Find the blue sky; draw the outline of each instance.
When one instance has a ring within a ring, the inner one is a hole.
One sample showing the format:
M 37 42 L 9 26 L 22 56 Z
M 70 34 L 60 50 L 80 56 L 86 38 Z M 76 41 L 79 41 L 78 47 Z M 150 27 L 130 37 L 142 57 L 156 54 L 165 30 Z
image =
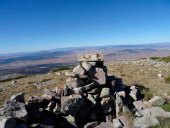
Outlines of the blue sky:
M 28 51 L 33 51 L 67 47 L 94 46 L 105 45 L 138 44 L 149 43 L 166 42 L 170 42 L 170 0 L 0 0 L 0 53 L 8 53 Z

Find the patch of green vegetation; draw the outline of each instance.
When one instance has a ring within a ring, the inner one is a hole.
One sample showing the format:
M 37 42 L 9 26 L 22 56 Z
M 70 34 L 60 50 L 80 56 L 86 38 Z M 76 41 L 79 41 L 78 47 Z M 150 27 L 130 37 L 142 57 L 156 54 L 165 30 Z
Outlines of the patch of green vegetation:
M 162 108 L 166 111 L 170 112 L 170 103 L 164 103 L 166 104 L 159 106 Z
M 156 119 L 158 119 L 160 123 L 160 124 L 156 126 L 150 128 L 169 128 L 170 126 L 170 118 L 166 118 L 160 117 Z
M 170 62 L 170 56 L 166 56 L 168 57 L 150 57 L 151 60 L 156 60 L 166 62 L 168 62 L 166 63 Z
M 56 72 L 66 70 L 71 69 L 67 66 L 65 66 L 55 69 L 53 69 L 52 72 Z
M 170 76 L 168 76 L 164 78 L 165 82 L 166 83 L 170 83 Z
M 159 60 L 162 61 L 169 63 L 167 62 L 170 62 L 170 56 L 166 57 L 164 57 Z
M 151 60 L 159 60 L 161 58 L 159 57 L 150 57 Z

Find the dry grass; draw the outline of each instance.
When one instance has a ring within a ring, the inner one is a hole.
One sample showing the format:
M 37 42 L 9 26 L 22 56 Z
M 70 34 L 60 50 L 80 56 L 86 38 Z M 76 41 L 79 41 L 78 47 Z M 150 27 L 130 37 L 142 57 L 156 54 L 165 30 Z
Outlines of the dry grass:
M 147 95 L 148 98 L 152 96 L 153 95 L 161 95 L 164 93 L 166 93 L 170 95 L 170 84 L 166 83 L 164 79 L 170 75 L 170 67 L 156 67 L 153 65 L 143 64 L 141 65 L 129 63 L 129 64 L 122 63 L 118 63 L 114 62 L 115 63 L 105 64 L 108 68 L 108 73 L 109 75 L 113 75 L 119 78 L 122 78 L 123 83 L 127 85 L 138 84 L 138 85 L 142 85 L 150 90 L 151 91 L 147 91 L 143 92 Z M 62 88 L 65 83 L 66 79 L 66 78 L 65 74 L 63 69 L 62 71 L 52 72 L 42 75 L 35 75 L 27 77 L 24 77 L 16 80 L 17 82 L 16 86 L 11 87 L 11 83 L 13 80 L 6 81 L 2 82 L 0 82 L 0 88 L 7 90 L 3 92 L 0 92 L 0 103 L 2 103 L 12 95 L 21 92 L 25 93 L 27 98 L 28 96 L 38 95 L 42 94 L 43 89 L 46 88 L 52 89 L 56 87 Z M 158 78 L 157 74 L 159 73 L 161 72 L 163 76 L 162 78 Z M 59 75 L 58 72 L 62 72 Z
M 145 86 L 145 87 L 150 89 L 154 96 L 155 95 L 161 95 L 164 93 L 166 93 L 170 95 L 170 84 L 165 82 L 164 78 L 166 78 L 170 73 L 170 66 L 164 67 L 157 67 L 153 65 L 145 64 L 145 63 L 141 65 L 135 64 L 129 63 L 131 64 L 119 63 L 110 63 L 112 64 L 108 64 L 108 72 L 110 75 L 114 75 L 117 77 L 122 78 L 123 83 L 126 85 L 131 85 L 136 84 Z M 162 78 L 158 78 L 158 74 L 160 73 L 160 71 L 163 76 Z

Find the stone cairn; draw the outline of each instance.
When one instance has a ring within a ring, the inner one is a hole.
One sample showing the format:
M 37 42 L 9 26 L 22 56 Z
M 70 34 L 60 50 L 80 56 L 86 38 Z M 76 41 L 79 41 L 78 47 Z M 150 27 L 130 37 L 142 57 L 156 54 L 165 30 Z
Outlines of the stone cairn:
M 123 112 L 131 112 L 135 111 L 135 106 L 134 108 L 133 102 L 142 99 L 140 91 L 137 87 L 133 86 L 129 87 L 123 85 L 121 79 L 116 78 L 113 76 L 107 76 L 107 68 L 103 64 L 103 54 L 99 53 L 85 53 L 78 56 L 79 65 L 74 68 L 72 72 L 67 72 L 66 74 L 68 78 L 65 85 L 63 90 L 56 88 L 55 90 L 51 90 L 45 89 L 43 95 L 38 97 L 36 96 L 31 97 L 26 103 L 22 92 L 12 96 L 9 100 L 5 101 L 4 107 L 0 109 L 0 128 L 84 128 L 92 128 L 107 120 L 111 122 Z

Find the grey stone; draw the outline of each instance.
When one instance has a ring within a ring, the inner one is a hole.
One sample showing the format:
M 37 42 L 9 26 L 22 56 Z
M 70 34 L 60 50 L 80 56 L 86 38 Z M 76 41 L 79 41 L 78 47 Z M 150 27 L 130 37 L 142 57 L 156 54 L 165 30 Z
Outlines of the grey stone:
M 114 128 L 123 128 L 123 125 L 121 121 L 120 123 L 120 120 L 116 118 L 117 119 L 113 119 L 113 124 Z
M 13 116 L 14 118 L 22 120 L 26 122 L 27 120 L 28 113 L 27 112 L 25 108 L 26 107 L 22 107 L 20 110 L 14 111 L 13 112 Z
M 10 97 L 10 101 L 21 102 L 25 102 L 24 95 L 24 93 L 20 93 L 16 94 Z
M 87 62 L 92 66 L 96 66 L 96 62 Z
M 151 103 L 153 105 L 159 106 L 164 104 L 165 102 L 165 101 L 162 97 L 156 96 L 155 96 L 147 102 Z
M 102 90 L 100 94 L 100 98 L 103 98 L 111 96 L 110 95 L 110 88 L 102 88 Z
M 87 62 L 85 61 L 81 63 L 82 67 L 86 70 L 86 72 L 90 71 L 90 70 L 92 66 Z
M 170 117 L 170 112 L 167 112 L 162 109 L 163 108 L 157 107 L 153 107 L 151 108 L 147 108 L 139 112 L 144 116 L 148 116 L 161 117 Z
M 158 125 L 159 123 L 159 122 L 155 117 L 151 116 L 145 116 L 143 117 L 138 117 L 133 120 L 133 124 L 134 126 L 132 127 L 137 128 L 147 128 Z
M 73 73 L 80 75 L 84 75 L 85 74 L 85 70 L 79 65 L 77 66 L 73 69 Z
M 84 54 L 79 54 L 78 56 L 78 60 L 79 62 L 88 61 L 93 61 L 91 62 L 96 61 L 103 61 L 103 54 L 101 53 L 82 53 Z
M 5 117 L 0 121 L 0 128 L 15 128 L 16 124 L 16 120 L 13 118 L 9 116 Z
M 82 79 L 77 78 L 73 78 L 69 77 L 66 81 L 67 86 L 70 88 L 81 87 L 83 83 Z
M 73 125 L 73 126 L 77 128 L 76 120 L 75 117 L 71 116 L 73 115 L 69 115 L 65 117 L 69 123 Z
M 112 112 L 113 110 L 114 104 L 111 100 L 110 97 L 106 97 L 108 98 L 102 98 L 101 104 L 103 108 L 104 114 L 108 114 Z
M 135 100 L 137 100 L 137 94 L 138 90 L 136 88 L 131 90 L 129 95 Z
M 26 122 L 27 120 L 27 116 L 28 114 L 26 110 L 25 105 L 24 103 L 20 102 L 6 101 L 4 105 L 3 112 L 2 114 L 5 116 L 10 116 L 15 118 L 18 119 L 22 120 Z
M 60 100 L 60 95 L 59 94 L 55 92 L 45 88 L 44 90 L 44 94 L 48 95 L 50 98 L 50 99 L 54 98 Z
M 137 110 L 143 110 L 145 107 L 145 103 L 144 105 L 143 101 L 139 100 L 140 101 L 134 101 L 133 104 Z
M 76 94 L 68 96 L 63 96 L 61 99 L 61 112 L 65 114 L 69 114 L 74 115 L 84 104 L 84 100 L 82 96 L 80 95 L 74 95 Z
M 115 102 L 116 106 L 116 116 L 118 117 L 121 112 L 123 112 L 123 107 L 124 105 L 122 100 L 120 96 L 116 94 L 116 98 Z
M 95 70 L 96 72 L 93 79 L 95 81 L 100 85 L 102 85 L 106 84 L 106 75 L 103 69 L 101 68 L 96 68 Z
M 94 95 L 88 94 L 87 99 L 88 99 L 94 104 L 92 105 L 96 105 L 96 101 L 94 97 L 92 96 Z
M 75 91 L 82 92 L 92 91 L 90 90 L 94 88 L 98 86 L 93 82 L 91 83 L 81 87 L 76 88 L 72 89 Z
M 98 124 L 98 122 L 96 121 L 88 123 L 83 127 L 86 128 L 93 128 L 97 126 Z

